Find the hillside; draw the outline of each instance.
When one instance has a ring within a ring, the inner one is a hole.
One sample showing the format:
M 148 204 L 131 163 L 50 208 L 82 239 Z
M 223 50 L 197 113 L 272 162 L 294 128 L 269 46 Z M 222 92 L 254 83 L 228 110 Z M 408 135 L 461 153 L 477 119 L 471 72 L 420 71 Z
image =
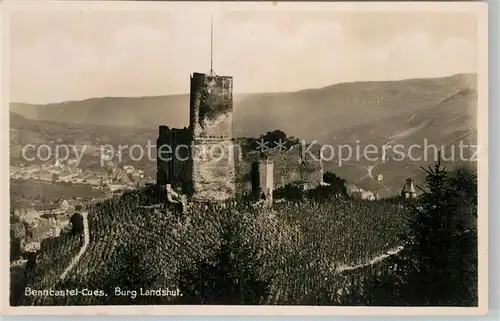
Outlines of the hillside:
M 334 171 L 349 182 L 365 189 L 373 190 L 383 196 L 397 194 L 405 178 L 414 176 L 418 184 L 422 179 L 420 167 L 432 162 L 437 153 L 434 149 L 430 149 L 426 158 L 424 146 L 433 144 L 439 149 L 443 146 L 446 154 L 451 154 L 451 145 L 455 145 L 455 155 L 453 163 L 461 162 L 458 147 L 461 142 L 474 145 L 477 140 L 477 100 L 476 75 L 462 74 L 443 78 L 417 79 L 394 81 L 344 83 L 317 89 L 310 89 L 289 93 L 280 93 L 235 95 L 234 116 L 235 136 L 256 137 L 270 130 L 279 129 L 290 135 L 325 145 L 331 145 L 335 154 L 333 158 L 329 149 L 325 149 L 325 170 Z M 163 124 L 177 127 L 188 126 L 189 99 L 187 95 L 129 98 L 94 98 L 82 101 L 39 106 L 11 103 L 11 129 L 16 130 L 20 143 L 53 141 L 59 138 L 72 142 L 73 138 L 85 136 L 102 143 L 146 145 L 148 141 L 156 144 L 158 125 Z M 401 143 L 400 150 L 406 154 L 405 159 L 391 160 L 391 156 L 398 156 L 389 149 L 387 153 L 388 161 L 374 168 L 372 174 L 385 176 L 381 183 L 366 177 L 367 170 L 361 167 L 381 163 L 382 146 L 390 142 L 393 146 Z M 354 155 L 357 147 L 361 152 L 361 158 L 352 157 L 339 163 L 339 148 L 343 145 L 349 145 Z M 379 151 L 372 162 L 373 154 L 363 157 L 363 149 L 372 143 Z M 144 160 L 139 165 L 153 174 L 156 166 L 154 160 Z M 469 150 L 464 152 L 464 158 L 470 158 L 474 151 Z
M 167 213 L 149 204 L 155 199 L 153 187 L 126 193 L 121 197 L 89 205 L 88 217 L 89 242 L 78 251 L 79 238 L 66 235 L 43 242 L 39 258 L 29 274 L 12 273 L 11 305 L 42 305 L 46 306 L 89 305 L 231 304 L 246 305 L 264 304 L 269 305 L 422 306 L 432 294 L 435 302 L 426 306 L 477 306 L 477 192 L 467 188 L 477 180 L 474 173 L 461 172 L 450 186 L 458 188 L 459 194 L 452 193 L 453 200 L 443 203 L 441 190 L 432 192 L 433 197 L 409 203 L 401 199 L 362 201 L 337 196 L 326 201 L 306 199 L 300 202 L 275 203 L 271 209 L 240 200 L 223 203 L 190 203 L 183 215 Z M 445 278 L 454 288 L 446 288 L 437 299 L 423 281 L 428 280 L 423 272 L 430 261 L 444 258 L 450 264 L 444 269 L 438 260 L 440 274 L 431 275 Z M 85 289 L 87 295 L 24 295 L 26 289 Z M 439 233 L 418 235 L 420 228 L 408 223 L 427 222 L 441 217 L 431 228 Z M 433 257 L 421 256 L 422 239 L 438 249 L 432 251 Z M 168 290 L 168 294 L 143 295 L 147 290 Z M 455 227 L 449 228 L 441 223 L 451 214 Z M 440 212 L 428 212 L 436 207 L 435 203 L 444 204 Z M 415 205 L 422 208 L 418 215 L 415 211 Z M 412 243 L 413 236 L 420 237 Z M 435 180 L 429 177 L 429 185 Z M 449 229 L 450 233 L 439 236 Z
M 444 78 L 415 79 L 396 81 L 364 82 L 343 83 L 317 89 L 308 89 L 295 92 L 255 94 L 245 94 L 235 93 L 234 102 L 234 126 L 237 136 L 255 136 L 272 129 L 278 128 L 292 135 L 309 140 L 323 140 L 331 137 L 332 130 L 359 125 L 377 119 L 382 119 L 402 113 L 410 112 L 433 106 L 462 90 L 468 88 L 476 88 L 477 75 L 462 74 Z M 28 118 L 33 119 L 85 124 L 145 128 L 157 128 L 160 124 L 175 127 L 183 127 L 188 125 L 189 117 L 189 95 L 181 95 L 131 98 L 117 97 L 93 98 L 81 101 L 73 101 L 44 105 L 32 105 L 13 102 L 10 107 L 12 111 Z
M 361 150 L 367 146 L 372 144 L 378 147 L 379 154 L 369 154 L 358 160 L 348 160 L 339 162 L 338 156 L 325 164 L 325 169 L 339 173 L 349 181 L 366 189 L 376 190 L 382 195 L 396 194 L 407 177 L 414 177 L 417 183 L 422 183 L 424 178 L 420 166 L 426 167 L 436 160 L 438 149 L 442 149 L 443 155 L 450 168 L 460 164 L 467 163 L 474 167 L 476 163 L 475 156 L 477 141 L 477 91 L 469 89 L 464 89 L 447 97 L 436 104 L 415 110 L 401 112 L 390 117 L 376 119 L 369 123 L 342 130 L 338 130 L 333 133 L 333 144 L 337 146 L 346 145 L 352 146 L 353 154 L 356 146 L 360 146 Z M 385 176 L 381 184 L 369 179 L 359 179 L 367 175 L 367 170 L 358 166 L 365 166 L 378 164 L 372 171 L 374 177 L 379 174 Z M 386 162 L 382 163 L 382 148 L 386 143 L 393 147 L 386 151 Z M 460 144 L 466 145 L 461 155 Z M 403 151 L 405 155 L 397 154 L 396 151 Z M 375 157 L 374 161 L 370 160 Z
M 398 245 L 398 236 L 409 216 L 408 210 L 393 201 L 361 202 L 342 200 L 329 204 L 322 204 L 307 202 L 299 204 L 277 204 L 273 212 L 253 208 L 247 204 L 230 204 L 225 208 L 195 204 L 180 218 L 149 208 L 141 207 L 142 199 L 138 194 L 128 194 L 118 200 L 110 200 L 92 207 L 89 212 L 90 243 L 85 253 L 64 280 L 58 279 L 64 268 L 58 265 L 54 269 L 45 259 L 49 257 L 63 257 L 66 264 L 75 253 L 74 248 L 67 248 L 67 238 L 56 239 L 54 244 L 43 248 L 40 255 L 42 259 L 33 272 L 34 277 L 22 285 L 35 289 L 53 286 L 57 289 L 83 288 L 104 290 L 108 296 L 42 297 L 21 297 L 17 304 L 35 305 L 154 304 L 216 304 L 221 301 L 248 304 L 314 304 L 316 298 L 311 296 L 321 279 L 322 289 L 333 295 L 336 284 L 335 271 L 338 266 L 362 263 L 368 258 L 378 255 Z M 169 288 L 173 291 L 179 288 L 184 297 L 131 297 L 113 295 L 116 287 L 126 290 Z M 228 284 L 226 289 L 211 289 L 209 283 L 212 278 L 219 284 L 224 276 L 216 273 L 227 273 L 227 279 L 240 278 L 246 284 Z M 216 265 L 228 250 L 233 261 L 242 270 L 232 271 Z M 297 280 L 303 280 L 298 288 L 294 285 Z M 251 297 L 258 291 L 258 297 Z M 228 289 L 237 289 L 234 293 Z

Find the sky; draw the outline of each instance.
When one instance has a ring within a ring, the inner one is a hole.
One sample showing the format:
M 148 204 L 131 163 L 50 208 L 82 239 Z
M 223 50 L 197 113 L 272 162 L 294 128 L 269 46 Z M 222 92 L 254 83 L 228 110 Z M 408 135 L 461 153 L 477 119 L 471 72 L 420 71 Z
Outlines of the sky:
M 459 73 L 477 73 L 477 22 L 475 13 L 429 12 L 361 12 L 223 11 L 213 16 L 213 68 L 217 74 L 234 77 L 234 94 L 244 93 L 293 91 L 326 86 L 341 82 L 391 80 L 447 76 Z M 187 93 L 189 89 L 189 76 L 194 72 L 208 73 L 210 69 L 210 14 L 201 11 L 181 12 L 160 10 L 152 11 L 51 11 L 13 12 L 10 17 L 10 101 L 42 104 L 107 96 L 136 97 Z

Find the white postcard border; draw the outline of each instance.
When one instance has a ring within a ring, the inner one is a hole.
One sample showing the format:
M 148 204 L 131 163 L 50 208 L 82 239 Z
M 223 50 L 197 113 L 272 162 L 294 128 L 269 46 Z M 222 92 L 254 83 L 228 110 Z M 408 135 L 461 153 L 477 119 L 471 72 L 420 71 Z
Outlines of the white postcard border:
M 382 11 L 477 12 L 478 19 L 478 140 L 481 147 L 478 176 L 479 183 L 478 190 L 478 244 L 479 276 L 478 280 L 479 306 L 463 308 L 446 307 L 374 307 L 278 306 L 213 306 L 193 305 L 141 306 L 85 306 L 57 307 L 10 307 L 9 302 L 9 237 L 9 216 L 2 215 L 3 236 L 2 245 L 3 262 L 2 269 L 2 313 L 8 314 L 49 315 L 342 315 L 347 316 L 366 315 L 484 315 L 488 309 L 488 54 L 488 26 L 487 3 L 481 2 L 442 2 L 438 3 L 424 2 L 346 2 L 342 3 L 330 2 L 256 3 L 234 2 L 199 3 L 191 2 L 135 2 L 73 1 L 69 2 L 57 1 L 9 1 L 0 2 L 1 10 L 0 18 L 2 37 L 1 45 L 2 59 L 1 95 L 2 99 L 2 125 L 4 132 L 2 136 L 2 146 L 3 150 L 1 162 L 2 191 L 1 198 L 4 209 L 8 208 L 10 200 L 8 173 L 9 173 L 9 137 L 7 133 L 9 126 L 9 80 L 10 76 L 9 37 L 9 14 L 14 10 L 131 10 L 201 10 L 205 11 L 234 10 L 252 10 L 261 11 L 284 10 L 294 11 L 311 10 L 361 11 L 370 12 Z

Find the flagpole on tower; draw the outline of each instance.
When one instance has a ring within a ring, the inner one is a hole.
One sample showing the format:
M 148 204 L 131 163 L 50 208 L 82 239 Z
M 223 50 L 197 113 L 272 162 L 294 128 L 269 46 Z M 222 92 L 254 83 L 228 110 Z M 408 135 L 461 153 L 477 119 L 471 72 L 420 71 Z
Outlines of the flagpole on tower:
M 213 16 L 211 16 L 210 37 L 210 76 L 214 76 L 216 75 L 213 69 Z

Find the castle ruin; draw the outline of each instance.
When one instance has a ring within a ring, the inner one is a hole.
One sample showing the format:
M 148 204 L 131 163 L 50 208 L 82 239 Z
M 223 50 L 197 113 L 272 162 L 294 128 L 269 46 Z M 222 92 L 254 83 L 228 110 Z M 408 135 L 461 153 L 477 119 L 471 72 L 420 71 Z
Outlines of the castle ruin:
M 264 163 L 257 154 L 250 155 L 245 159 L 235 157 L 235 146 L 233 136 L 233 77 L 215 75 L 213 68 L 213 25 L 211 22 L 210 74 L 194 73 L 190 80 L 190 108 L 189 127 L 181 129 L 160 126 L 157 142 L 157 185 L 164 191 L 167 184 L 181 188 L 183 193 L 195 200 L 225 200 L 235 197 L 236 193 L 245 194 L 249 183 L 253 194 L 265 193 L 268 199 L 272 200 L 273 190 L 292 182 L 301 181 L 304 187 L 313 188 L 321 182 L 323 173 L 321 160 L 306 160 L 297 148 L 292 148 L 281 155 L 271 155 Z
M 273 191 L 291 183 L 299 183 L 306 189 L 314 188 L 321 184 L 323 177 L 323 168 L 318 147 L 310 151 L 315 157 L 302 153 L 300 144 L 285 151 L 270 151 L 266 159 L 262 159 L 257 151 L 246 154 L 242 158 L 235 155 L 237 150 L 233 138 L 233 78 L 229 77 L 194 73 L 191 77 L 190 102 L 190 119 L 188 128 L 170 128 L 166 126 L 160 126 L 157 142 L 157 184 L 162 191 L 167 184 L 181 188 L 182 192 L 194 200 L 226 200 L 234 197 L 238 194 L 246 194 L 250 192 L 256 197 L 264 197 L 271 201 L 273 197 Z
M 159 136 L 157 142 L 157 183 L 162 189 L 167 184 L 180 187 L 190 197 L 197 200 L 225 200 L 235 196 L 235 178 L 232 118 L 233 108 L 233 81 L 231 77 L 194 73 L 191 77 L 190 102 L 190 122 L 188 128 L 178 129 L 160 125 Z

